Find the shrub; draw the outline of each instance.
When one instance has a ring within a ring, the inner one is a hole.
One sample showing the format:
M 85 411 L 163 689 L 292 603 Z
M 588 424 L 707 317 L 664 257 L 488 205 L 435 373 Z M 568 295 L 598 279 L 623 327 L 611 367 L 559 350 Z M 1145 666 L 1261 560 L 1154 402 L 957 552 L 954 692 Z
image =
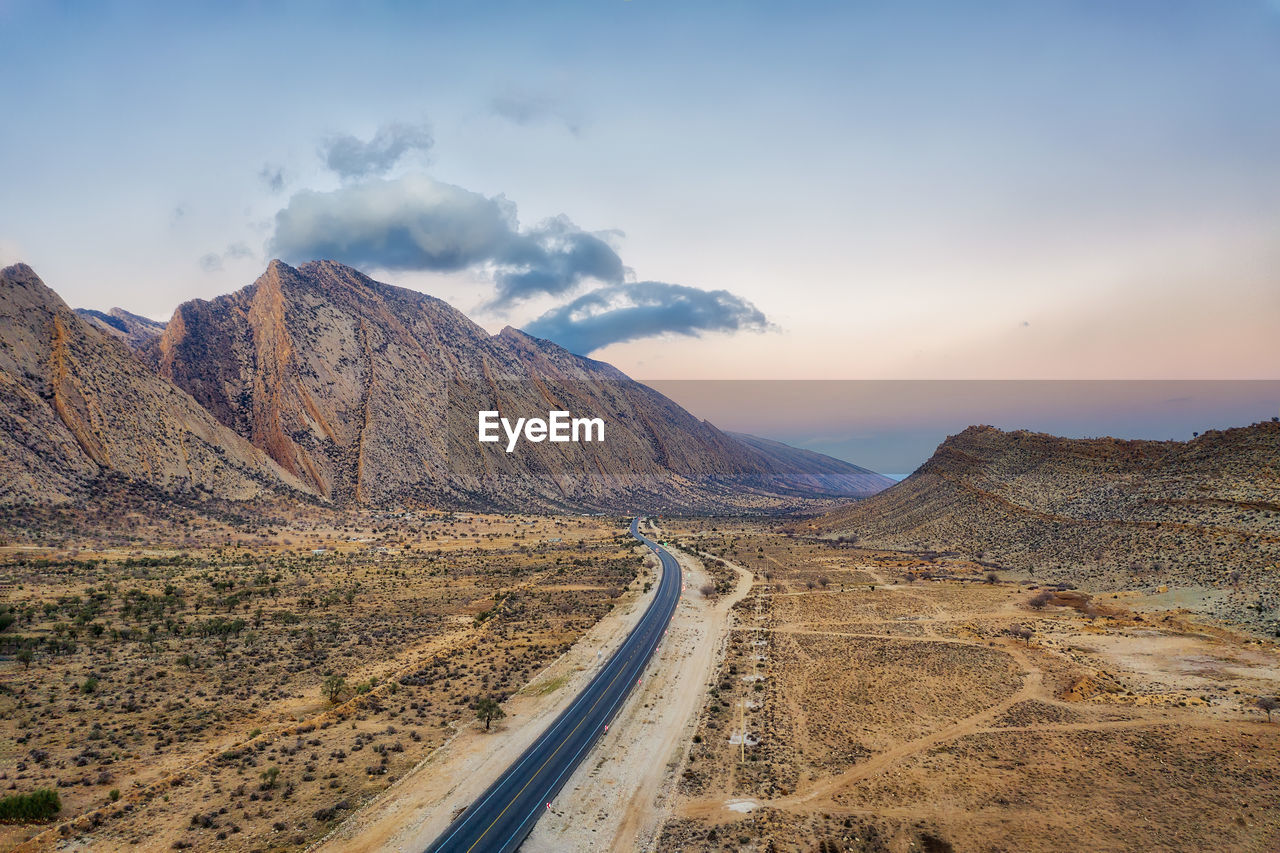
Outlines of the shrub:
M 0 821 L 47 821 L 56 816 L 61 809 L 60 797 L 54 789 L 42 788 L 27 794 L 16 794 L 0 799 Z

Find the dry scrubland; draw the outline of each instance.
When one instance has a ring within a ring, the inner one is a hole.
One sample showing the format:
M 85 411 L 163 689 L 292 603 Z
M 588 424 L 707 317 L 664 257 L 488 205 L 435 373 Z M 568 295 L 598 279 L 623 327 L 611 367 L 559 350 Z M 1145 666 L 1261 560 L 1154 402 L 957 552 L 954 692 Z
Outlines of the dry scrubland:
M 62 811 L 52 822 L 0 825 L 0 849 L 301 850 L 419 762 L 461 726 L 478 725 L 472 705 L 482 696 L 500 701 L 518 690 L 608 611 L 627 586 L 643 584 L 642 561 L 621 519 L 313 512 L 211 503 L 158 507 L 135 494 L 122 494 L 114 507 L 73 517 L 71 510 L 8 510 L 0 567 L 0 665 L 0 796 L 49 788 L 58 792 Z
M 787 536 L 771 525 L 711 520 L 670 522 L 671 535 L 692 550 L 726 559 L 755 573 L 751 594 L 738 605 L 723 665 L 708 690 L 693 746 L 680 773 L 677 802 L 658 843 L 662 850 L 845 851 L 1275 850 L 1280 844 L 1280 714 L 1271 724 L 1255 701 L 1280 693 L 1280 653 L 1274 643 L 1214 627 L 1183 610 L 1159 609 L 1135 592 L 1097 594 L 1037 585 L 1023 574 L 1002 577 L 977 564 L 934 556 L 870 551 Z

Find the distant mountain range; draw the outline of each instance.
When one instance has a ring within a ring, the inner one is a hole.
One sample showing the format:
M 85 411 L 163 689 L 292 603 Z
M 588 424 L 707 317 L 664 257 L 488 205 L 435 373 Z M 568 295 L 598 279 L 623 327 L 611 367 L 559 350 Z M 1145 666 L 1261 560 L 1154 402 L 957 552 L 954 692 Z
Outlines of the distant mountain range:
M 759 438 L 725 433 L 615 369 L 510 328 L 492 336 L 442 300 L 372 280 L 354 269 L 325 260 L 292 267 L 275 260 L 255 283 L 227 297 L 184 303 L 166 325 L 123 311 L 73 311 L 24 264 L 0 272 L 0 502 L 81 500 L 103 476 L 121 477 L 163 490 L 195 492 L 236 499 L 271 492 L 345 505 L 420 505 L 521 509 L 733 511 L 768 507 L 806 497 L 864 497 L 892 484 L 887 478 L 848 463 Z M 522 444 L 514 454 L 475 438 L 479 410 L 499 410 L 505 418 L 544 416 L 552 409 L 605 420 L 606 442 Z
M 866 547 L 959 553 L 992 566 L 1034 571 L 1035 578 L 1048 582 L 1088 583 L 1107 588 L 1143 588 L 1165 584 L 1219 590 L 1199 601 L 1187 596 L 1185 605 L 1258 627 L 1280 630 L 1280 423 L 1270 421 L 1223 431 L 1209 431 L 1188 442 L 1062 438 L 1033 432 L 1005 432 L 989 426 L 972 427 L 946 439 L 924 465 L 902 482 L 870 498 L 824 516 L 815 523 L 820 535 L 849 538 Z

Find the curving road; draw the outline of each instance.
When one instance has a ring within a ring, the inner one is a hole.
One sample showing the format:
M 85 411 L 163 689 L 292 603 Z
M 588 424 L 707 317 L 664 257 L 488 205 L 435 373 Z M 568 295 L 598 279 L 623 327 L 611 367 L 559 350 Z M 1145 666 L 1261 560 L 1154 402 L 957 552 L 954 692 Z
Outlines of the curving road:
M 632 688 L 638 685 L 645 668 L 661 640 L 679 600 L 683 582 L 677 561 L 656 543 L 639 532 L 637 518 L 632 520 L 630 532 L 660 557 L 663 572 L 656 597 L 630 635 L 571 704 L 508 770 L 450 825 L 427 849 L 427 853 L 495 853 L 517 849 L 577 766 L 601 736 Z

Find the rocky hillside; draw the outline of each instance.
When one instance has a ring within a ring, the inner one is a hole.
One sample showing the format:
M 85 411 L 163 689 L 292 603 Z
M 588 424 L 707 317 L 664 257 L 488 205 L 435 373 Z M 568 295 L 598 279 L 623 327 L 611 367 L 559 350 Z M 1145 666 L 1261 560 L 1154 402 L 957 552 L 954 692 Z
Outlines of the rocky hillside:
M 828 537 L 850 537 L 869 547 L 959 552 L 997 566 L 1033 571 L 1036 578 L 1118 588 L 1146 588 L 1168 584 L 1203 588 L 1203 609 L 1263 627 L 1276 624 L 1280 606 L 1280 423 L 1265 422 L 1242 428 L 1208 432 L 1189 442 L 1124 441 L 1113 439 L 1069 439 L 1031 432 L 1006 432 L 990 427 L 972 427 L 944 441 L 930 460 L 907 479 L 880 494 L 823 517 L 819 530 Z
M 606 364 L 572 354 L 551 343 L 509 328 L 493 336 L 438 298 L 377 282 L 336 262 L 313 262 L 294 268 L 275 260 L 254 284 L 232 295 L 182 305 L 147 352 L 160 373 L 201 403 L 219 421 L 253 443 L 320 496 L 341 503 L 392 504 L 408 500 L 469 506 L 625 509 L 659 507 L 716 510 L 754 506 L 782 496 L 864 495 L 882 486 L 878 481 L 815 477 L 812 459 L 801 465 L 777 452 L 764 453 L 697 419 L 671 401 Z M 606 440 L 601 443 L 525 443 L 509 454 L 503 445 L 477 442 L 477 411 L 498 410 L 505 418 L 546 417 L 551 409 L 604 420 Z
M 200 490 L 227 497 L 248 498 L 267 490 L 287 489 L 301 484 L 257 449 L 221 424 L 184 392 L 155 374 L 118 336 L 109 335 L 74 312 L 24 264 L 0 269 L 0 503 L 29 500 L 57 502 L 84 495 L 103 475 L 115 474 L 168 491 Z
M 160 336 L 164 332 L 165 324 L 132 313 L 117 307 L 106 313 L 90 309 L 75 309 L 76 313 L 89 323 L 105 333 L 120 339 L 134 349 L 141 350 Z

